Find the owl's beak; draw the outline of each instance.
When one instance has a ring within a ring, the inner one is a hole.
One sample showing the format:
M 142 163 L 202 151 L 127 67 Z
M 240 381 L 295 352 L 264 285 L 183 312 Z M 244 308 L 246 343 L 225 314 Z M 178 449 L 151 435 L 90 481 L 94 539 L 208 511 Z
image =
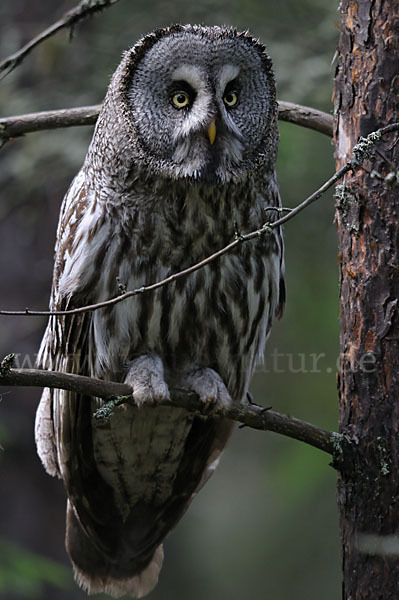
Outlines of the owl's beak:
M 216 137 L 216 126 L 215 119 L 213 119 L 210 124 L 208 128 L 208 135 L 211 145 L 213 145 Z

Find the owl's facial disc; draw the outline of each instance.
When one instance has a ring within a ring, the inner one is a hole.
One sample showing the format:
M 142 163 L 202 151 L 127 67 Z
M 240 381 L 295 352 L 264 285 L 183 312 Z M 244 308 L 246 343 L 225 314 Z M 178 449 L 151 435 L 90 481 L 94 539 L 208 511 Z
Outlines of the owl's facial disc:
M 262 143 L 267 135 L 269 123 L 267 116 L 270 110 L 270 78 L 263 66 L 260 52 L 250 44 L 235 37 L 214 39 L 188 32 L 182 32 L 158 40 L 141 60 L 135 70 L 129 89 L 129 99 L 138 139 L 147 163 L 160 174 L 177 179 L 186 178 L 216 182 L 224 182 L 245 176 L 252 168 L 262 153 Z

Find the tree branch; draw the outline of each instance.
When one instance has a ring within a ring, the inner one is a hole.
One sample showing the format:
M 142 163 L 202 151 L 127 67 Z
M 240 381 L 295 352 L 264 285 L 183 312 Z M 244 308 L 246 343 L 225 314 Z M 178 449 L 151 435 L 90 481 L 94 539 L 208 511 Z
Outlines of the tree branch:
M 93 15 L 118 2 L 120 0 L 82 0 L 79 4 L 69 11 L 64 14 L 61 19 L 57 21 L 31 40 L 19 50 L 0 62 L 0 72 L 6 71 L 1 78 L 3 78 L 22 62 L 25 57 L 38 45 L 62 29 L 70 27 L 72 29 L 76 24 L 89 16 Z
M 118 296 L 102 302 L 73 309 L 60 311 L 35 311 L 27 309 L 23 311 L 14 311 L 0 310 L 0 315 L 17 316 L 60 316 L 94 311 L 105 307 L 114 305 L 126 299 L 137 295 L 155 290 L 190 274 L 204 267 L 241 244 L 268 234 L 274 229 L 284 224 L 322 196 L 324 192 L 330 188 L 350 170 L 359 166 L 365 158 L 369 158 L 374 145 L 382 136 L 399 130 L 399 123 L 394 123 L 369 134 L 366 138 L 360 138 L 359 142 L 353 147 L 351 160 L 339 170 L 317 190 L 301 203 L 291 210 L 286 215 L 271 223 L 267 222 L 259 229 L 243 235 L 237 235 L 234 240 L 223 248 L 195 264 L 162 280 L 143 287 L 128 291 Z
M 279 101 L 279 115 L 278 113 L 279 120 L 288 122 L 308 128 L 312 129 L 331 137 L 333 136 L 333 116 L 320 110 L 309 107 L 296 104 L 291 102 Z
M 0 136 L 6 140 L 25 135 L 27 133 L 36 132 L 53 129 L 95 124 L 98 116 L 101 105 L 93 105 L 95 106 L 80 107 L 76 108 L 45 111 L 4 118 L 0 119 Z
M 57 110 L 45 111 L 16 116 L 12 116 L 0 119 L 0 137 L 4 142 L 29 133 L 59 128 L 87 125 L 94 125 L 102 105 L 91 106 Z M 295 104 L 289 102 L 279 101 L 279 119 L 312 129 L 325 134 L 331 137 L 333 119 L 331 115 L 312 108 Z
M 340 444 L 340 434 L 324 430 L 306 422 L 253 404 L 239 404 L 233 401 L 229 407 L 214 406 L 210 411 L 199 399 L 197 395 L 189 391 L 174 389 L 171 393 L 171 399 L 160 401 L 156 405 L 185 408 L 191 412 L 199 413 L 205 417 L 212 416 L 227 418 L 241 423 L 251 428 L 278 433 L 306 443 L 327 453 L 335 456 Z M 31 369 L 7 369 L 4 374 L 0 374 L 0 386 L 26 386 L 45 387 L 61 389 L 109 400 L 123 395 L 122 403 L 132 399 L 131 387 L 127 384 L 104 381 L 79 375 Z

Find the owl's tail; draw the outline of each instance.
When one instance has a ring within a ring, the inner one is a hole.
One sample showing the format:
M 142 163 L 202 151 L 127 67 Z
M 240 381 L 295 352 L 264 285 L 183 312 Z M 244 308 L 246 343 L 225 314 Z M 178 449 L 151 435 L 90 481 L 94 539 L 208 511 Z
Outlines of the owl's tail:
M 162 545 L 158 546 L 148 564 L 138 573 L 130 577 L 125 575 L 121 577 L 116 577 L 115 567 L 111 568 L 105 561 L 105 557 L 95 548 L 81 527 L 69 502 L 68 501 L 67 514 L 67 526 L 66 545 L 73 567 L 75 579 L 80 587 L 90 595 L 98 593 L 106 593 L 117 599 L 126 595 L 135 598 L 141 598 L 150 593 L 157 583 L 160 570 L 162 566 L 164 553 Z

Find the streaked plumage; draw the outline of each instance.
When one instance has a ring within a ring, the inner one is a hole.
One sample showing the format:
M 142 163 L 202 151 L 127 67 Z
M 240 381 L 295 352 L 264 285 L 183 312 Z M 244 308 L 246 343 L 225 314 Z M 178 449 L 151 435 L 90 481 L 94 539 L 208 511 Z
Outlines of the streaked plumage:
M 244 401 L 255 364 L 260 360 L 274 316 L 281 314 L 284 300 L 282 236 L 279 230 L 239 247 L 208 266 L 152 293 L 136 296 L 105 310 L 50 320 L 40 350 L 40 367 L 131 383 L 135 403 L 120 406 L 108 422 L 94 421 L 92 415 L 101 402 L 64 391 L 44 390 L 35 423 L 38 452 L 48 473 L 62 477 L 68 497 L 66 545 L 79 583 L 90 593 L 105 591 L 117 597 L 126 593 L 138 598 L 148 593 L 156 583 L 163 559 L 162 541 L 185 511 L 192 498 L 213 471 L 232 430 L 231 422 L 194 416 L 185 410 L 151 406 L 158 398 L 168 396 L 170 387 L 186 388 L 197 392 L 203 401 Z M 130 290 L 149 284 L 192 265 L 233 240 L 238 231 L 246 233 L 277 217 L 277 212 L 266 208 L 281 206 L 274 170 L 278 141 L 275 90 L 270 60 L 260 42 L 231 28 L 176 26 L 147 35 L 125 54 L 112 79 L 84 165 L 73 182 L 63 202 L 57 236 L 51 309 L 64 309 L 94 303 L 117 295 L 120 283 Z

